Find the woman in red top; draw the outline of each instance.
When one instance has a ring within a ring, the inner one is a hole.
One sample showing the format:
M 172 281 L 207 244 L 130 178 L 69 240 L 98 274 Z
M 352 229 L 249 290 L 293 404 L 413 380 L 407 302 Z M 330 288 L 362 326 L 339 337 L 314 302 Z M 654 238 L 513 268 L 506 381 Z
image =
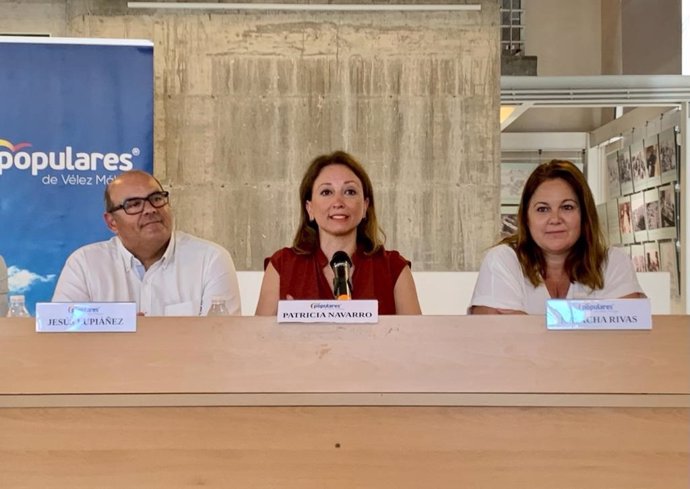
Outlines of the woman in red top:
M 317 157 L 307 169 L 300 186 L 301 217 L 300 224 L 291 248 L 282 248 L 266 261 L 265 270 L 256 315 L 276 315 L 278 300 L 293 299 L 333 299 L 333 271 L 329 263 L 335 251 L 345 251 L 351 258 L 352 299 L 377 299 L 379 303 L 379 314 L 422 314 L 409 264 L 397 251 L 384 250 L 382 234 L 377 222 L 371 181 L 361 165 L 348 153 L 337 151 L 331 154 Z

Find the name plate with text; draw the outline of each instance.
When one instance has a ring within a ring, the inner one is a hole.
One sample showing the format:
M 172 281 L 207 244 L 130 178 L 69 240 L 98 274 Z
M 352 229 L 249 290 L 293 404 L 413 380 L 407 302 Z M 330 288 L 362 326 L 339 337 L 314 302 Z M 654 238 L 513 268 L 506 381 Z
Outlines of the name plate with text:
M 582 300 L 550 299 L 546 301 L 546 321 L 548 329 L 612 330 L 648 330 L 652 329 L 651 307 L 649 299 Z
M 282 323 L 288 322 L 293 323 L 378 323 L 378 300 L 285 300 L 278 303 L 277 322 Z
M 104 302 L 100 303 L 36 303 L 36 332 L 136 332 L 136 303 L 130 302 Z

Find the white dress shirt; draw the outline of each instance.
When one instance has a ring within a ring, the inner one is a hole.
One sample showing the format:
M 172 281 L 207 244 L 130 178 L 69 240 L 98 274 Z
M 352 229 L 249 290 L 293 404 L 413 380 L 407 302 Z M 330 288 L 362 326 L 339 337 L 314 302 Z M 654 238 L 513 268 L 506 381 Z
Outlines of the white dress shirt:
M 524 275 L 515 251 L 509 245 L 498 245 L 488 251 L 482 263 L 470 305 L 522 311 L 528 314 L 545 315 L 545 301 L 551 298 L 544 282 L 535 287 Z M 608 260 L 604 267 L 604 289 L 593 290 L 579 282 L 571 283 L 566 298 L 571 299 L 615 299 L 637 292 L 642 292 L 632 263 L 629 257 L 617 248 L 608 248 Z
M 238 281 L 233 261 L 228 251 L 219 245 L 176 230 L 162 258 L 145 270 L 142 264 L 125 248 L 120 239 L 116 236 L 107 241 L 90 244 L 78 249 L 68 258 L 59 278 L 52 302 L 136 302 L 138 311 L 148 316 L 181 316 L 206 315 L 214 295 L 226 297 L 229 313 L 238 315 L 242 312 Z

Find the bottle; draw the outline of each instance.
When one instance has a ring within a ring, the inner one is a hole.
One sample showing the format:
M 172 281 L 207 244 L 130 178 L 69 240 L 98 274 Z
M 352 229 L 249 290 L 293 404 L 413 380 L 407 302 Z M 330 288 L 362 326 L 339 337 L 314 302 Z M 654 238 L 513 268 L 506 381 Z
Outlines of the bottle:
M 213 296 L 211 306 L 208 311 L 207 316 L 228 316 L 229 312 L 226 306 L 226 298 L 221 296 Z
M 9 299 L 10 305 L 8 312 L 7 317 L 31 317 L 25 305 L 25 295 L 11 295 Z

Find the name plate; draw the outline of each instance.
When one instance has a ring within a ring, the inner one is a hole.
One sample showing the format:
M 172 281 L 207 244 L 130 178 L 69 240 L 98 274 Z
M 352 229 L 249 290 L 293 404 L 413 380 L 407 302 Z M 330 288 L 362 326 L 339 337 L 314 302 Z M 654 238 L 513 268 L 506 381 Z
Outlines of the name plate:
M 546 301 L 546 317 L 547 329 L 559 330 L 566 329 L 595 330 L 648 330 L 652 329 L 651 308 L 649 299 L 580 300 L 550 299 Z
M 136 332 L 136 303 L 130 302 L 110 302 L 106 303 L 36 303 L 36 332 Z
M 278 303 L 277 322 L 282 323 L 378 323 L 378 300 L 285 300 Z

